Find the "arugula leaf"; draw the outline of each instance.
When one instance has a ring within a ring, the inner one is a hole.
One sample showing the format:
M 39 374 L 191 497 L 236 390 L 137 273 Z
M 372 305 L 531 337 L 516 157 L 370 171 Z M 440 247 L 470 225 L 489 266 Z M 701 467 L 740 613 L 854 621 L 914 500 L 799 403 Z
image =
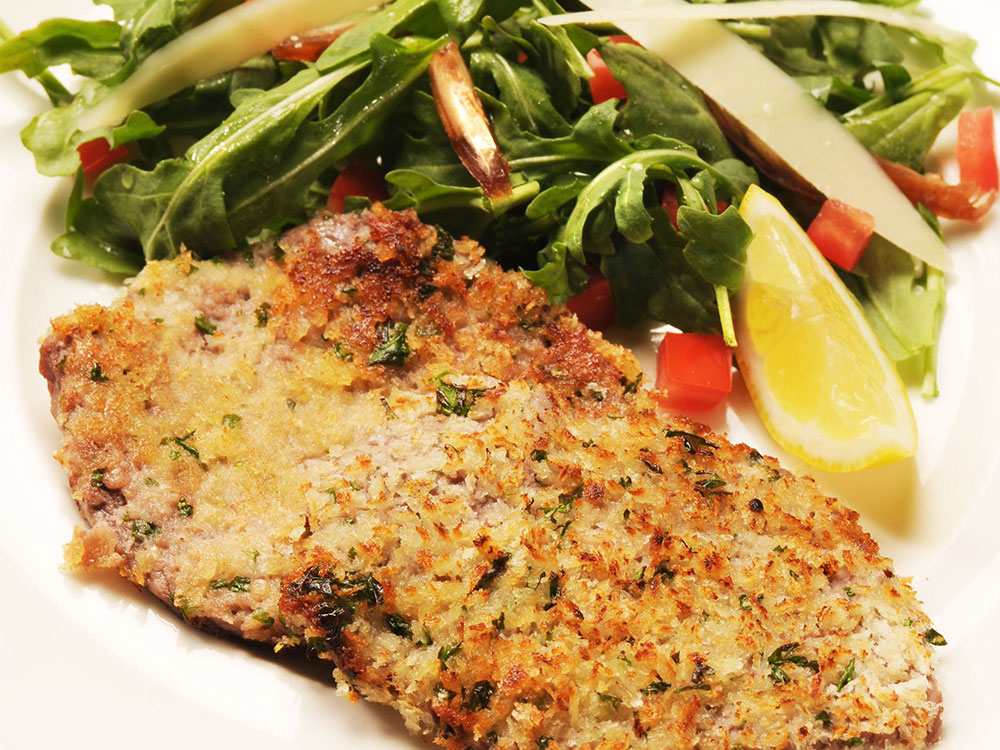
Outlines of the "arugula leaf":
M 81 133 L 76 129 L 80 116 L 99 102 L 110 91 L 106 86 L 88 80 L 74 100 L 69 104 L 46 111 L 35 117 L 21 132 L 22 143 L 34 154 L 36 169 L 42 174 L 48 176 L 68 176 L 74 174 L 80 162 L 76 147 L 85 142 L 101 137 L 107 138 L 112 148 L 123 144 L 158 135 L 164 129 L 142 111 L 133 112 L 122 125 L 112 128 L 101 128 Z
M 160 161 L 151 172 L 132 165 L 117 165 L 101 176 L 95 184 L 95 197 L 111 216 L 130 229 L 142 245 L 146 258 L 172 258 L 183 244 L 202 254 L 215 254 L 232 248 L 267 224 L 302 218 L 310 187 L 322 171 L 341 161 L 369 141 L 415 80 L 422 74 L 442 40 L 409 39 L 404 44 L 377 35 L 371 42 L 372 74 L 329 115 L 318 120 L 309 118 L 334 88 L 369 65 L 365 59 L 324 74 L 311 67 L 303 70 L 284 83 L 267 91 L 240 90 L 234 112 L 207 136 L 193 145 L 184 157 Z
M 617 244 L 615 254 L 601 257 L 601 272 L 607 277 L 612 288 L 616 317 L 625 326 L 634 325 L 647 316 L 689 331 L 713 332 L 718 330 L 719 319 L 712 287 L 694 272 L 683 256 L 684 241 L 674 229 L 666 212 L 661 208 L 654 208 L 649 211 L 652 218 L 653 235 L 648 242 L 639 244 L 624 242 Z
M 926 396 L 937 395 L 935 353 L 944 308 L 946 291 L 941 271 L 925 266 L 917 269 L 911 256 L 880 237 L 874 236 L 853 274 L 841 273 L 842 278 L 860 303 L 868 321 L 891 358 L 898 363 L 914 362 L 924 380 Z
M 665 136 L 679 140 L 694 147 L 703 158 L 713 161 L 733 156 L 732 152 L 718 125 L 707 109 L 702 94 L 653 53 L 635 45 L 607 43 L 600 46 L 601 55 L 613 76 L 623 85 L 629 95 L 624 106 L 620 128 L 635 138 L 651 135 Z
M 589 280 L 589 276 L 581 263 L 569 256 L 565 243 L 561 242 L 553 242 L 538 254 L 539 269 L 535 270 L 521 270 L 531 282 L 544 289 L 553 301 L 564 302 L 571 296 L 584 290 Z M 619 296 L 615 295 L 616 305 Z
M 97 0 L 102 4 L 110 6 L 113 10 L 115 20 L 122 28 L 121 49 L 128 60 L 134 64 L 144 59 L 154 51 L 176 38 L 182 33 L 224 10 L 237 4 L 236 0 Z
M 683 252 L 689 264 L 701 277 L 714 286 L 722 286 L 731 291 L 736 291 L 742 283 L 745 269 L 747 249 L 754 236 L 752 232 L 735 207 L 731 205 L 721 216 L 684 206 L 678 209 L 678 226 L 687 243 Z
M 892 92 L 885 94 L 844 115 L 845 126 L 875 155 L 919 169 L 942 129 L 957 116 L 972 95 L 972 86 L 969 72 L 956 66 L 945 66 L 915 80 L 894 94 L 902 100 L 895 104 Z
M 316 120 L 308 120 L 295 135 L 288 150 L 268 169 L 262 171 L 260 162 L 250 164 L 246 172 L 234 172 L 225 184 L 232 228 L 238 238 L 249 237 L 274 220 L 303 220 L 307 214 L 303 209 L 309 189 L 317 177 L 332 165 L 343 163 L 350 155 L 364 148 L 382 132 L 383 126 L 400 105 L 415 82 L 424 74 L 432 56 L 444 44 L 445 38 L 435 40 L 413 39 L 401 44 L 384 36 L 374 36 L 371 41 L 372 72 L 329 116 Z
M 645 180 L 647 173 L 654 169 L 659 175 L 669 177 L 678 170 L 695 169 L 712 171 L 720 181 L 728 183 L 727 178 L 697 156 L 686 144 L 660 139 L 664 147 L 635 152 L 609 165 L 580 193 L 576 205 L 565 226 L 565 237 L 569 252 L 580 263 L 584 263 L 584 248 L 602 254 L 611 252 L 606 239 L 608 219 L 601 216 L 600 210 L 609 200 L 614 202 L 614 216 L 618 221 L 617 228 L 631 243 L 643 242 L 652 236 L 651 218 L 643 202 L 643 192 L 636 189 L 637 179 Z M 738 190 L 735 185 L 730 187 L 734 192 Z
M 58 18 L 44 21 L 37 26 L 18 35 L 0 45 L 0 72 L 19 70 L 30 77 L 36 77 L 53 65 L 69 64 L 73 72 L 79 75 L 100 79 L 110 76 L 119 70 L 125 61 L 119 47 L 120 26 L 107 20 L 90 22 Z
M 527 66 L 513 64 L 505 57 L 491 50 L 481 49 L 473 52 L 471 56 L 471 69 L 478 86 L 482 89 L 484 79 L 491 78 L 498 90 L 500 98 L 514 122 L 520 129 L 546 135 L 563 135 L 571 130 L 570 126 L 552 104 L 550 94 L 541 75 Z
M 448 30 L 441 18 L 438 0 L 397 0 L 344 33 L 325 50 L 316 61 L 316 68 L 321 72 L 328 72 L 367 57 L 372 37 L 376 35 L 390 36 L 405 26 L 411 34 L 436 37 L 443 34 Z

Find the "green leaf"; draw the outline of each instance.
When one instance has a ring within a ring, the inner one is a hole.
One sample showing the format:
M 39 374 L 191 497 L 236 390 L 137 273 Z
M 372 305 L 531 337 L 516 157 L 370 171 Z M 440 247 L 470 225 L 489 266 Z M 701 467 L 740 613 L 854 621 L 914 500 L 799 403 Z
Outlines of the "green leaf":
M 109 88 L 89 80 L 83 86 L 77 97 L 69 104 L 46 111 L 35 117 L 21 133 L 22 143 L 34 154 L 36 169 L 42 174 L 48 176 L 68 176 L 75 173 L 80 163 L 76 148 L 81 144 L 99 137 L 107 138 L 112 147 L 158 135 L 163 129 L 142 111 L 133 112 L 122 125 L 112 128 L 101 128 L 80 133 L 77 129 L 77 123 L 82 115 L 107 95 Z
M 390 36 L 405 26 L 410 33 L 432 36 L 438 36 L 448 31 L 441 19 L 437 0 L 397 0 L 343 34 L 328 47 L 316 61 L 316 67 L 321 72 L 326 72 L 357 61 L 367 55 L 371 39 L 375 34 Z
M 893 94 L 886 94 L 865 104 L 844 116 L 845 125 L 871 152 L 889 160 L 905 164 L 915 169 L 921 169 L 928 153 L 943 128 L 956 117 L 970 98 L 973 90 L 969 72 L 953 66 L 946 66 L 915 80 L 894 94 L 903 100 L 893 103 Z
M 237 4 L 236 0 L 97 0 L 102 4 L 110 6 L 113 10 L 115 19 L 122 27 L 121 50 L 130 61 L 137 62 L 143 60 L 151 53 L 212 16 Z
M 615 254 L 601 257 L 601 271 L 608 279 L 612 289 L 617 320 L 624 326 L 633 325 L 648 317 L 676 326 L 686 331 L 715 332 L 719 321 L 713 289 L 693 271 L 683 256 L 684 241 L 674 229 L 666 212 L 658 207 L 650 210 L 653 234 L 648 242 L 639 244 L 624 242 L 617 244 Z
M 935 269 L 922 265 L 918 270 L 911 256 L 880 237 L 875 235 L 852 274 L 842 273 L 842 278 L 860 302 L 865 315 L 890 357 L 898 363 L 915 361 L 927 387 L 928 395 L 936 395 L 935 372 L 935 355 L 945 303 L 946 290 L 942 274 Z
M 683 254 L 691 266 L 704 280 L 713 285 L 725 287 L 731 291 L 736 291 L 742 283 L 745 270 L 747 248 L 754 237 L 752 232 L 735 207 L 731 205 L 721 216 L 684 206 L 678 209 L 678 225 L 682 235 L 687 242 Z
M 551 102 L 551 96 L 542 77 L 528 66 L 513 64 L 505 57 L 493 51 L 481 49 L 472 53 L 471 60 L 471 69 L 481 89 L 483 79 L 488 76 L 495 84 L 499 92 L 499 99 L 504 104 L 519 129 L 542 135 L 563 135 L 570 132 L 570 125 L 554 107 Z
M 44 21 L 34 28 L 22 33 L 0 45 L 0 72 L 19 70 L 31 77 L 37 76 L 50 67 L 61 64 L 69 64 L 75 74 L 99 79 L 108 77 L 120 69 L 125 60 L 119 48 L 120 27 L 115 23 L 107 21 L 86 22 L 70 19 L 57 18 Z
M 693 146 L 703 158 L 713 161 L 731 157 L 732 152 L 716 121 L 709 112 L 699 91 L 686 81 L 655 54 L 634 45 L 607 43 L 600 47 L 601 54 L 611 73 L 624 87 L 629 95 L 624 107 L 620 127 L 637 139 L 650 134 L 668 136 Z
M 667 173 L 688 169 L 714 169 L 679 142 L 672 147 L 639 151 L 618 160 L 607 167 L 580 193 L 576 205 L 565 226 L 566 245 L 571 255 L 580 263 L 584 263 L 584 248 L 591 252 L 610 252 L 605 248 L 607 231 L 602 229 L 608 220 L 601 221 L 601 209 L 608 200 L 614 202 L 614 217 L 629 223 L 617 225 L 618 230 L 632 242 L 643 242 L 653 234 L 647 211 L 642 201 L 642 191 L 635 190 L 636 180 L 655 168 L 666 169 Z M 716 174 L 721 181 L 726 179 L 720 173 Z
M 587 286 L 589 276 L 582 265 L 568 255 L 565 243 L 555 241 L 541 252 L 538 259 L 540 267 L 536 270 L 522 270 L 525 276 L 533 283 L 545 290 L 552 301 L 564 302 L 571 296 L 580 292 Z
M 152 172 L 129 165 L 116 165 L 103 174 L 95 183 L 95 196 L 108 212 L 124 225 L 131 227 L 148 259 L 173 258 L 183 244 L 198 253 L 212 255 L 234 248 L 237 240 L 230 226 L 223 183 L 233 170 L 259 159 L 266 161 L 273 157 L 273 153 L 291 141 L 302 122 L 332 88 L 363 67 L 364 62 L 320 76 L 313 69 L 306 69 L 276 89 L 245 97 L 228 120 L 188 151 L 188 158 L 161 160 Z M 279 183 L 269 186 L 268 192 L 280 197 Z M 246 196 L 233 196 L 233 200 L 247 201 Z

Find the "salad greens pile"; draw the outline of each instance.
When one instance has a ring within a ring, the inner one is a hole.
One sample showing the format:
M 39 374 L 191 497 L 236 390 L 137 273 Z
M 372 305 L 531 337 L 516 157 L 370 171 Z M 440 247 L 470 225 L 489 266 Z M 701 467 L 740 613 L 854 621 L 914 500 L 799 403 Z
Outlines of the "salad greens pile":
M 66 231 L 52 243 L 55 253 L 119 274 L 134 274 L 147 259 L 174 258 L 183 245 L 201 257 L 230 252 L 320 211 L 338 171 L 357 161 L 375 167 L 384 176 L 393 209 L 415 208 L 423 220 L 480 240 L 500 264 L 520 269 L 558 301 L 585 289 L 593 267 L 610 281 L 618 321 L 628 326 L 648 317 L 691 331 L 728 331 L 728 293 L 739 288 L 751 232 L 734 206 L 758 175 L 747 159 L 736 154 L 700 93 L 655 55 L 635 45 L 615 43 L 613 27 L 547 27 L 538 20 L 585 7 L 573 0 L 399 0 L 367 16 L 328 46 L 315 62 L 286 61 L 265 54 L 133 113 L 119 126 L 79 132 L 76 124 L 155 51 L 190 29 L 235 5 L 235 0 L 102 0 L 113 10 L 114 21 L 49 20 L 16 36 L 1 28 L 0 71 L 19 70 L 41 83 L 54 106 L 28 124 L 21 135 L 42 174 L 76 177 L 66 216 Z M 968 46 L 949 45 L 859 19 L 802 17 L 728 24 L 832 110 L 873 154 L 920 169 L 939 132 L 967 104 L 977 73 Z M 939 271 L 917 266 L 905 252 L 877 238 L 854 273 L 842 273 L 896 360 L 915 360 L 933 394 L 933 350 L 945 295 Z M 511 173 L 512 193 L 490 200 L 458 159 L 439 118 L 426 74 L 433 54 L 452 39 L 458 42 Z M 77 146 L 103 136 L 112 148 L 128 144 L 129 160 L 102 173 L 90 187 L 81 169 Z M 594 103 L 587 83 L 594 74 L 586 55 L 595 48 L 628 98 Z M 73 95 L 48 68 L 65 63 L 85 81 Z M 817 210 L 790 196 L 786 204 L 802 218 Z M 677 199 L 676 223 L 664 206 L 663 195 Z M 883 5 L 912 9 L 911 0 L 880 0 Z

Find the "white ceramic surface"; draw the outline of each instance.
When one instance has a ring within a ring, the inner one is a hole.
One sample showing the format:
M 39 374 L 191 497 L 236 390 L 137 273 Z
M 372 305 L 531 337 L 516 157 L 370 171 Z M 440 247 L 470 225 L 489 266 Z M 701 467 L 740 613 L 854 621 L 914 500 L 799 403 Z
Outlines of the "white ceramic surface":
M 344 700 L 323 680 L 324 670 L 202 634 L 184 625 L 157 601 L 111 575 L 82 575 L 61 571 L 62 550 L 78 520 L 62 471 L 51 457 L 60 436 L 49 414 L 46 387 L 37 370 L 37 343 L 51 318 L 79 303 L 110 300 L 117 290 L 104 277 L 51 256 L 46 247 L 60 228 L 69 183 L 37 176 L 17 136 L 21 127 L 47 103 L 39 92 L 14 75 L 0 76 L 0 230 L 5 238 L 0 283 L 0 411 L 2 419 L 0 530 L 0 748 L 7 750 L 50 748 L 66 742 L 81 750 L 137 746 L 153 750 L 211 746 L 255 750 L 312 746 L 381 750 L 424 746 L 407 735 L 393 712 Z M 955 259 L 941 349 L 941 398 L 927 404 L 914 394 L 921 444 L 915 460 L 851 475 L 817 475 L 823 488 L 854 506 L 901 574 L 908 575 L 949 646 L 940 650 L 938 672 L 947 707 L 940 750 L 983 750 L 1000 745 L 993 724 L 1000 660 L 1000 408 L 996 384 L 1000 369 L 1000 217 L 997 212 L 979 229 L 948 228 Z M 936 0 L 927 3 L 946 24 L 988 37 L 1000 34 L 1000 11 L 988 0 Z M 767 452 L 782 456 L 761 428 L 740 385 L 727 409 L 711 415 L 708 421 Z M 0 14 L 13 28 L 25 28 L 50 15 L 94 17 L 101 12 L 83 0 L 39 0 L 29 5 L 3 0 Z M 982 67 L 1000 77 L 1000 47 L 986 43 L 976 57 Z M 629 336 L 651 374 L 655 333 Z M 808 471 L 796 461 L 781 456 L 792 469 Z

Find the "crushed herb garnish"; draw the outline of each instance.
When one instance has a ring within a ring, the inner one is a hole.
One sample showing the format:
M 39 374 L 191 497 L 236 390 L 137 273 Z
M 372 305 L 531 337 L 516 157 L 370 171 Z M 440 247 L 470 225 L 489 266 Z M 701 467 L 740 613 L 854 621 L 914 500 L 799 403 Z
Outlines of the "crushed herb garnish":
M 437 413 L 445 415 L 468 416 L 477 399 L 485 393 L 486 389 L 469 388 L 448 383 L 441 381 L 436 391 Z
M 842 674 L 836 685 L 837 691 L 841 691 L 848 683 L 854 679 L 855 675 L 855 660 L 853 657 L 850 662 Z
M 91 487 L 102 487 L 106 471 L 106 470 L 102 468 L 100 469 L 96 469 L 91 472 L 90 479 L 90 483 Z
M 832 727 L 832 720 L 830 714 L 826 711 L 821 711 L 814 716 L 815 720 L 820 722 L 826 730 Z
M 622 702 L 621 698 L 611 694 L 598 692 L 597 695 L 600 702 L 609 704 L 614 710 L 620 707 Z
M 255 311 L 255 315 L 257 323 L 257 327 L 265 327 L 269 321 L 271 305 L 264 301 Z
M 161 529 L 157 525 L 147 521 L 139 519 L 132 520 L 131 531 L 134 539 L 139 542 L 142 542 L 161 533 Z
M 701 448 L 708 448 L 717 449 L 718 445 L 712 443 L 699 435 L 679 430 L 667 430 L 665 434 L 667 438 L 673 438 L 677 437 L 681 438 L 685 449 L 690 455 L 696 455 Z
M 213 335 L 217 330 L 218 326 L 210 321 L 204 314 L 195 317 L 194 324 L 197 330 L 206 335 Z
M 440 226 L 437 226 L 437 240 L 432 251 L 434 255 L 446 261 L 450 261 L 454 259 L 454 241 L 452 236 Z
M 657 679 L 653 681 L 645 687 L 640 689 L 640 694 L 649 695 L 659 693 L 665 693 L 671 687 L 670 683 L 664 681 L 657 674 Z
M 462 647 L 462 641 L 457 642 L 449 645 L 441 646 L 438 652 L 438 658 L 442 670 L 447 669 L 447 664 L 448 660 L 460 652 Z
M 336 355 L 345 362 L 349 362 L 353 361 L 354 353 L 340 342 L 334 342 L 333 349 Z
M 386 624 L 391 633 L 408 640 L 412 640 L 412 627 L 401 614 L 395 613 L 386 614 Z
M 223 416 L 222 419 L 222 424 L 227 427 L 234 428 L 239 425 L 242 419 L 243 418 L 239 415 L 231 413 Z
M 483 680 L 476 682 L 470 691 L 464 705 L 466 710 L 473 711 L 483 710 L 487 708 L 493 695 L 496 691 L 496 687 L 491 682 Z
M 632 381 L 624 376 L 620 377 L 620 382 L 623 387 L 623 395 L 632 394 L 636 394 L 643 379 L 643 373 L 640 371 Z
M 186 517 L 192 516 L 194 509 L 192 505 L 184 498 L 180 498 L 177 503 L 177 511 L 178 515 Z
M 274 625 L 274 618 L 265 610 L 259 609 L 252 613 L 251 617 L 256 621 L 267 627 Z
M 530 457 L 532 461 L 541 462 L 547 460 L 547 452 L 542 450 L 536 450 L 531 451 Z
M 408 324 L 401 322 L 393 322 L 391 318 L 376 325 L 376 346 L 368 359 L 368 365 L 380 364 L 390 366 L 402 366 L 410 353 L 410 349 L 407 343 L 406 336 Z
M 99 362 L 93 366 L 89 372 L 90 379 L 95 382 L 108 382 L 108 377 L 104 373 Z
M 488 570 L 482 576 L 472 590 L 482 590 L 487 589 L 496 578 L 505 571 L 510 557 L 510 553 L 503 553 L 493 560 Z
M 238 576 L 228 581 L 216 579 L 212 581 L 208 587 L 212 590 L 216 590 L 225 589 L 237 593 L 246 593 L 249 589 L 250 579 L 246 577 Z
M 933 646 L 943 646 L 947 645 L 946 639 L 939 632 L 932 628 L 930 628 L 924 633 L 925 640 Z
M 785 670 L 783 669 L 784 665 L 790 664 L 808 669 L 814 672 L 819 672 L 819 665 L 817 661 L 808 659 L 804 656 L 795 653 L 799 647 L 800 643 L 795 642 L 781 645 L 768 657 L 767 662 L 770 667 L 770 677 L 774 684 L 788 684 L 790 680 Z

